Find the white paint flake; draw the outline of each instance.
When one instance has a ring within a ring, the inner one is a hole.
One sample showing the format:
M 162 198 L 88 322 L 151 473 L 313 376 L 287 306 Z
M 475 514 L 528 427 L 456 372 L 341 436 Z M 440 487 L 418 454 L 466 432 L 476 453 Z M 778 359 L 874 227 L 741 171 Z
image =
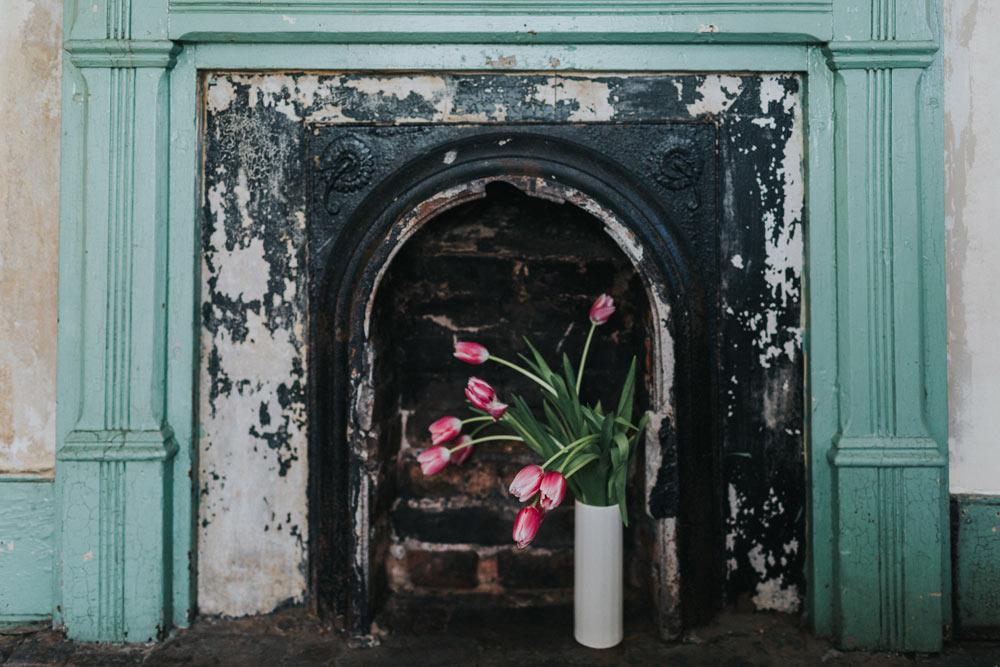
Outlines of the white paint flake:
M 216 113 L 227 110 L 235 99 L 236 91 L 228 78 L 222 77 L 213 77 L 208 83 L 206 98 L 206 102 L 207 108 L 210 113 Z
M 768 579 L 756 585 L 756 595 L 753 596 L 752 600 L 756 608 L 763 611 L 774 611 L 784 613 L 793 613 L 798 611 L 801 603 L 800 595 L 796 585 L 783 586 L 783 581 L 781 577 Z
M 725 112 L 735 101 L 742 91 L 743 82 L 740 77 L 724 75 L 711 75 L 706 77 L 697 90 L 698 100 L 686 106 L 688 111 L 692 116 L 707 115 L 716 115 Z

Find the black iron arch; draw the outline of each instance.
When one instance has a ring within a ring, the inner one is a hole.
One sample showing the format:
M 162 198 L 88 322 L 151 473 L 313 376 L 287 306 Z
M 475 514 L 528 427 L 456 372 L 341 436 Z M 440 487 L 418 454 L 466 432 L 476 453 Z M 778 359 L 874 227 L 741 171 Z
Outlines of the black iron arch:
M 673 404 L 675 429 L 661 429 L 659 446 L 663 463 L 647 502 L 652 521 L 674 517 L 678 522 L 681 576 L 681 607 L 694 620 L 711 610 L 722 598 L 721 502 L 715 429 L 716 385 L 714 360 L 718 343 L 714 152 L 692 153 L 702 182 L 691 182 L 692 192 L 653 186 L 626 164 L 629 145 L 649 140 L 648 136 L 620 141 L 629 128 L 610 125 L 489 128 L 457 125 L 413 128 L 329 126 L 314 134 L 323 140 L 311 143 L 310 157 L 316 168 L 310 185 L 311 354 L 310 382 L 310 540 L 311 597 L 315 608 L 335 614 L 345 628 L 358 633 L 368 632 L 374 612 L 364 556 L 359 557 L 356 514 L 365 469 L 349 445 L 353 384 L 362 370 L 368 306 L 375 296 L 380 277 L 410 233 L 448 207 L 477 196 L 478 185 L 493 181 L 511 182 L 529 195 L 575 203 L 604 221 L 616 222 L 640 251 L 623 247 L 623 239 L 616 239 L 641 275 L 652 303 L 665 303 L 668 312 L 659 313 L 673 340 L 674 380 L 670 396 L 663 398 Z M 648 124 L 634 126 L 639 135 L 680 136 L 677 146 L 689 146 L 712 133 L 694 124 Z M 354 149 L 331 170 L 332 152 Z M 697 216 L 692 214 L 691 201 L 699 201 Z M 330 183 L 330 178 L 346 178 L 345 184 Z

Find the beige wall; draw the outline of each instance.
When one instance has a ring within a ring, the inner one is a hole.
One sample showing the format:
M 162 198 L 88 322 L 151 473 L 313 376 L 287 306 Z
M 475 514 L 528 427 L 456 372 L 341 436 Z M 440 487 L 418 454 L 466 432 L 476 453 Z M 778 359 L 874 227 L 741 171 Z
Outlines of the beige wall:
M 997 42 L 997 29 L 1000 25 L 1000 3 L 996 0 L 946 0 L 945 99 L 947 253 L 948 259 L 949 372 L 951 485 L 952 492 L 1000 493 L 1000 112 L 1000 86 L 996 85 L 1000 67 L 1000 49 Z
M 53 460 L 54 430 L 57 220 L 60 24 L 61 3 L 57 0 L 4 0 L 0 32 L 0 191 L 0 472 L 50 470 Z M 947 240 L 948 245 L 951 468 L 952 491 L 1000 493 L 1000 252 L 1000 85 L 994 83 L 1000 64 L 995 32 L 1000 23 L 1000 3 L 996 0 L 945 0 L 946 60 L 946 106 Z
M 0 472 L 52 471 L 54 454 L 56 291 L 58 236 L 59 87 L 62 2 L 58 0 L 3 0 L 0 21 Z

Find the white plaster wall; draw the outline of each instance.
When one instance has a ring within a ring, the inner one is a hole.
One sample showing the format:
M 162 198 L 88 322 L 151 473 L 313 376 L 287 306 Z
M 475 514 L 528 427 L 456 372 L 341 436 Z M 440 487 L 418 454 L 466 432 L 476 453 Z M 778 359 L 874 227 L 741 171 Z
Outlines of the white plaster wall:
M 58 213 L 58 171 L 59 157 L 61 0 L 3 0 L 0 12 L 0 473 L 51 472 L 54 462 L 55 418 L 55 362 Z
M 948 277 L 950 441 L 951 492 L 956 493 L 1000 493 L 1000 99 L 997 76 L 1000 71 L 1000 49 L 997 44 L 997 30 L 1000 26 L 1000 3 L 996 0 L 945 0 L 945 89 L 946 194 Z

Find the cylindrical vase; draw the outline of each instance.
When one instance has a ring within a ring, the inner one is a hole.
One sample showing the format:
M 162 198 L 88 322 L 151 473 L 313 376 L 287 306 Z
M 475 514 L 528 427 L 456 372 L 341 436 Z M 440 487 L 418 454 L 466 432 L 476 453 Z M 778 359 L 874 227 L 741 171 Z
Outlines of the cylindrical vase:
M 598 649 L 614 647 L 623 640 L 623 528 L 618 506 L 593 506 L 576 501 L 575 506 L 574 575 L 574 634 L 576 641 L 585 646 Z

